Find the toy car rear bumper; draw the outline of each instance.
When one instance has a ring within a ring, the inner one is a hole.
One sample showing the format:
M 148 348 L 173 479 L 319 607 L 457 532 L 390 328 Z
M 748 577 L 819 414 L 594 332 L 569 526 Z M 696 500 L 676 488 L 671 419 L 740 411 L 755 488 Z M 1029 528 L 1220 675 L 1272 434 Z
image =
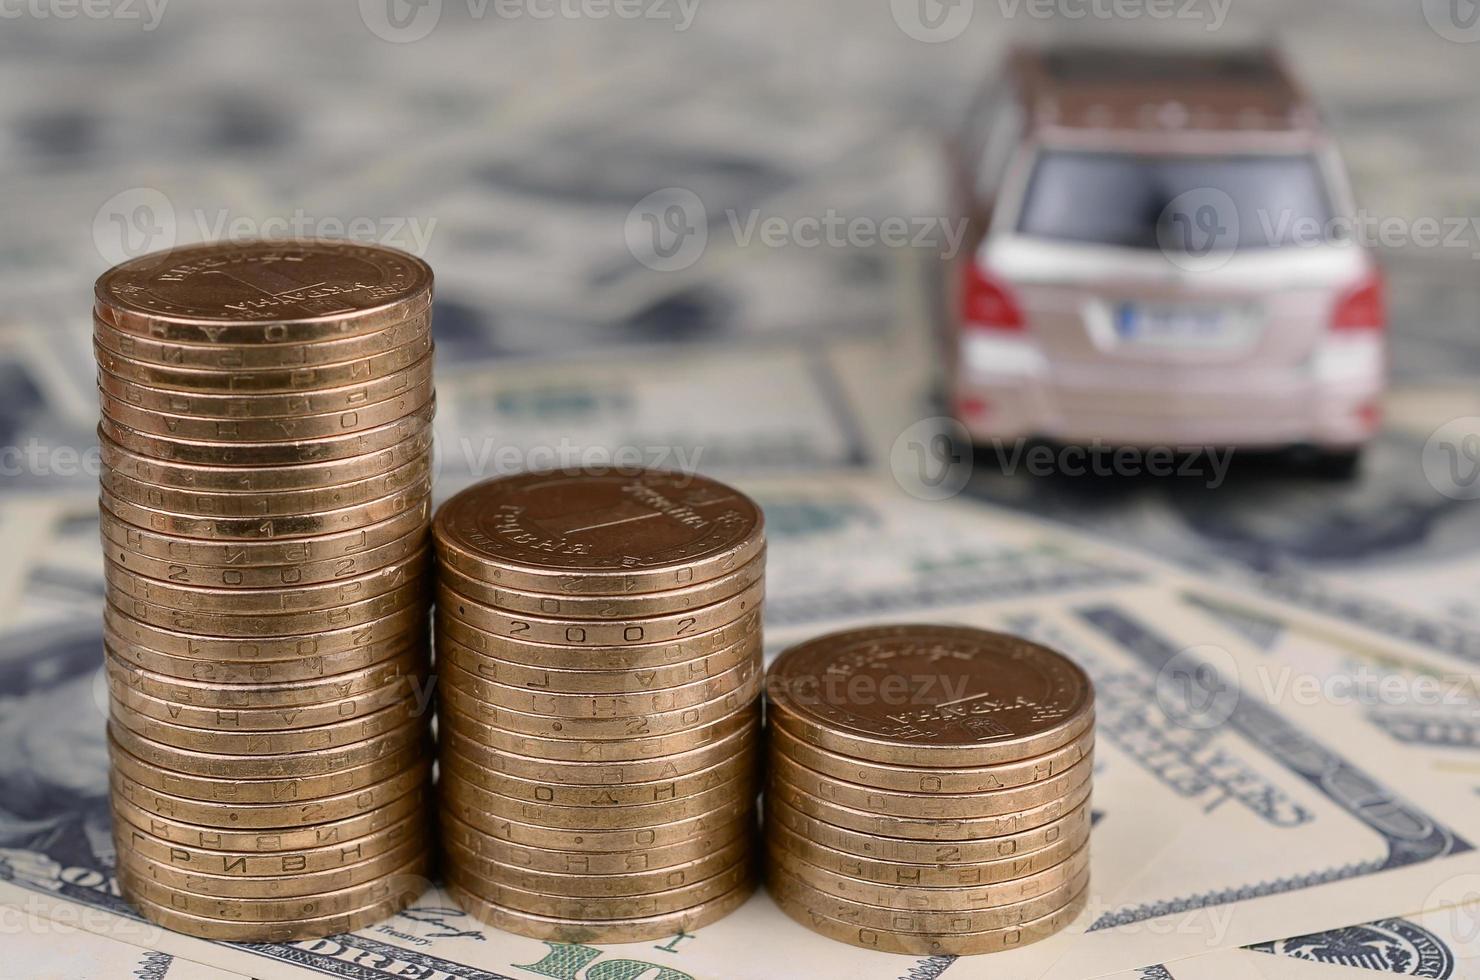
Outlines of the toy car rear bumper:
M 1322 371 L 1308 364 L 1298 368 L 1230 367 L 1181 371 L 1171 367 L 1149 376 L 1145 370 L 1118 371 L 1107 365 L 1013 365 L 1011 372 L 962 372 L 957 378 L 954 403 L 956 414 L 976 440 L 1042 438 L 1071 443 L 1103 443 L 1146 448 L 1211 446 L 1249 448 L 1277 448 L 1305 445 L 1334 450 L 1360 447 L 1372 437 L 1379 420 L 1384 381 L 1380 357 L 1345 373 Z

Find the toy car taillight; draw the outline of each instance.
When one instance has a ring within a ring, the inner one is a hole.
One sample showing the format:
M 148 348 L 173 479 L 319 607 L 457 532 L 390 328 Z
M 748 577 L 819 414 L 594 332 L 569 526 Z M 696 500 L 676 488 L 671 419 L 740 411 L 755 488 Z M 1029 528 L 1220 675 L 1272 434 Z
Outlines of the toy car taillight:
M 1330 324 L 1331 330 L 1383 330 L 1387 324 L 1384 277 L 1379 270 L 1373 270 L 1354 287 L 1340 297 L 1333 308 Z
M 967 261 L 964 266 L 962 301 L 962 324 L 967 329 L 983 329 L 1007 331 L 1023 330 L 1026 324 L 1018 304 L 1005 284 L 992 277 L 974 261 Z

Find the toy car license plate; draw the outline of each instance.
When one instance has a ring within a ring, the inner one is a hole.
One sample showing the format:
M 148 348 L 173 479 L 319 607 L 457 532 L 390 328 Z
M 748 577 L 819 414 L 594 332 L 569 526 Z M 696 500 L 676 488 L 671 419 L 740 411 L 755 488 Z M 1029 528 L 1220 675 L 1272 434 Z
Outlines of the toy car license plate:
M 1122 303 L 1115 309 L 1115 334 L 1122 343 L 1158 347 L 1220 350 L 1241 347 L 1250 342 L 1257 319 L 1249 310 L 1231 306 L 1217 305 L 1176 305 L 1133 303 Z

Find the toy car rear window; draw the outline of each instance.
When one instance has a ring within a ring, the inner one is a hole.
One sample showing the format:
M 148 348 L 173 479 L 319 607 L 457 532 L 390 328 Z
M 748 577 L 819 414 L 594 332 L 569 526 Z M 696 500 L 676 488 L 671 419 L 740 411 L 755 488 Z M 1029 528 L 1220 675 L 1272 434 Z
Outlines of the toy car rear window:
M 1033 237 L 1152 250 L 1175 240 L 1179 229 L 1190 227 L 1204 234 L 1218 221 L 1221 240 L 1246 248 L 1278 247 L 1311 240 L 1312 226 L 1325 230 L 1331 226 L 1331 205 L 1319 163 L 1309 154 L 1217 156 L 1159 156 L 1049 149 L 1039 152 L 1019 214 L 1018 233 Z

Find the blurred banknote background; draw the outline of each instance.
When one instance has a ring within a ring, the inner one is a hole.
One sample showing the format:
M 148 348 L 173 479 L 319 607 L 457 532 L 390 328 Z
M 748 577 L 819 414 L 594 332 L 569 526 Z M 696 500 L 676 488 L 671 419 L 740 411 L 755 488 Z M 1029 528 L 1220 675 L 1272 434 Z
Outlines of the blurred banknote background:
M 177 0 L 0 0 L 0 290 L 0 883 L 6 976 L 471 978 L 996 977 L 1480 977 L 1480 627 L 1480 197 L 1480 25 L 1470 2 L 1286 4 L 1267 0 L 812 0 L 464 0 L 212 3 Z M 580 955 L 480 926 L 436 890 L 384 925 L 317 942 L 247 945 L 188 940 L 139 921 L 117 896 L 106 794 L 94 366 L 88 325 L 92 280 L 113 262 L 181 242 L 262 236 L 343 235 L 415 251 L 437 269 L 438 499 L 481 477 L 543 466 L 645 465 L 703 471 L 737 483 L 765 504 L 771 543 L 767 653 L 833 626 L 875 619 L 958 621 L 1014 630 L 1070 651 L 1094 677 L 1101 706 L 1091 908 L 1060 937 L 1006 954 L 959 960 L 868 953 L 818 938 L 778 913 L 764 895 L 700 934 Z M 1383 427 L 1356 479 L 1335 482 L 1265 458 L 1163 477 L 1030 472 L 997 454 L 974 458 L 938 440 L 942 238 L 915 245 L 796 234 L 806 227 L 948 226 L 943 139 L 1007 44 L 1020 38 L 1225 44 L 1277 40 L 1327 113 L 1365 210 L 1388 224 L 1378 248 L 1390 282 L 1392 380 Z

